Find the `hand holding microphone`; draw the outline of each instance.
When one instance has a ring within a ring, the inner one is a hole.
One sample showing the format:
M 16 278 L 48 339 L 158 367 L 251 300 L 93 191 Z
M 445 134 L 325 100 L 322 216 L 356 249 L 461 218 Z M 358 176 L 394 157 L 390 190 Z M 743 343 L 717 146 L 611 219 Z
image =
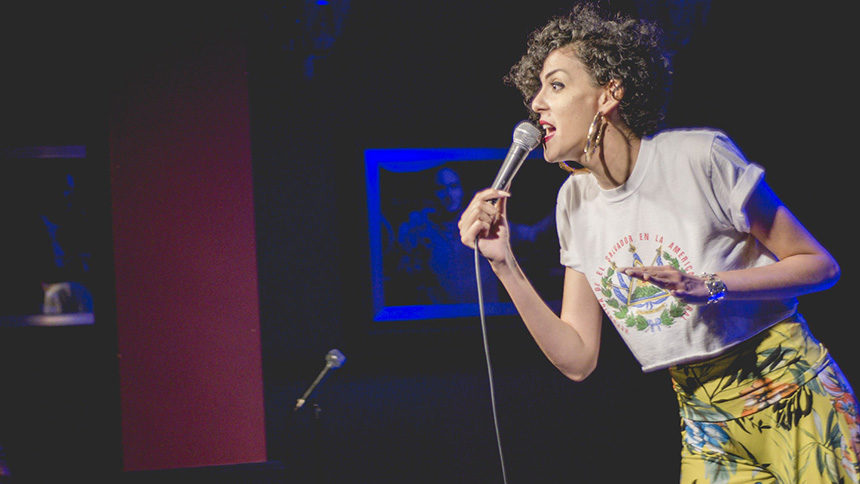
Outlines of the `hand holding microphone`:
M 539 145 L 541 137 L 541 130 L 528 121 L 521 121 L 516 126 L 513 133 L 513 141 L 492 185 L 487 189 L 477 193 L 463 213 L 458 224 L 462 243 L 474 249 L 478 238 L 507 241 L 507 225 L 504 215 L 504 203 L 497 204 L 497 200 L 501 197 L 506 197 L 512 181 L 530 152 Z M 503 256 L 502 247 L 485 247 L 482 243 L 482 252 L 485 257 L 492 260 Z

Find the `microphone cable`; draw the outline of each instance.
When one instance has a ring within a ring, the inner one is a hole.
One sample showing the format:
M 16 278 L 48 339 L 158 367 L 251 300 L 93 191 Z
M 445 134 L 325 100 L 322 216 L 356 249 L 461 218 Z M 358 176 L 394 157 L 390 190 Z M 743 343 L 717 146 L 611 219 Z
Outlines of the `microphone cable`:
M 500 435 L 496 406 L 492 368 L 489 350 L 485 315 L 481 280 L 480 273 L 480 256 L 478 246 L 478 239 L 476 236 L 475 243 L 475 270 L 477 285 L 478 302 L 483 342 L 488 374 L 490 396 L 493 420 L 499 456 L 503 482 L 507 484 L 507 479 Z

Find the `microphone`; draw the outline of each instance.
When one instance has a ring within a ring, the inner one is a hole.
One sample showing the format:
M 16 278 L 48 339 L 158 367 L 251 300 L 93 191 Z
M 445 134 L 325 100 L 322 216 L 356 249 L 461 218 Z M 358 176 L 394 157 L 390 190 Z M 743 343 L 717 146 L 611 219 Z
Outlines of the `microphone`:
M 302 407 L 306 401 L 307 398 L 310 394 L 320 382 L 329 369 L 335 369 L 341 367 L 345 361 L 345 356 L 338 349 L 332 349 L 326 354 L 325 359 L 326 364 L 323 369 L 318 375 L 314 381 L 301 397 L 297 401 L 294 411 L 295 411 Z
M 537 147 L 542 136 L 541 130 L 533 124 L 525 120 L 518 123 L 515 127 L 513 134 L 513 141 L 496 177 L 491 188 L 508 191 L 513 178 L 530 152 Z
M 344 362 L 346 358 L 340 351 L 336 349 L 332 349 L 327 353 L 325 358 L 326 366 L 330 367 L 335 369 L 341 367 Z

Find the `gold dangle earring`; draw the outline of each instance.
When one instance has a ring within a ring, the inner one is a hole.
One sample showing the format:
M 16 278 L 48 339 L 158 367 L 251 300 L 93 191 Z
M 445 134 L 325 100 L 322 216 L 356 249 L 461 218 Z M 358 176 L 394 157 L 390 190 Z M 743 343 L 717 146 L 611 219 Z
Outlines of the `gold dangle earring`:
M 602 124 L 603 116 L 599 110 L 593 119 L 588 131 L 584 153 L 587 159 L 591 156 L 601 142 L 603 134 Z
M 603 119 L 602 113 L 598 111 L 593 119 L 589 128 L 586 140 L 586 144 L 583 151 L 587 161 L 601 142 L 604 131 L 602 123 Z M 588 168 L 576 168 L 569 166 L 565 161 L 559 164 L 561 169 L 573 175 L 589 173 Z

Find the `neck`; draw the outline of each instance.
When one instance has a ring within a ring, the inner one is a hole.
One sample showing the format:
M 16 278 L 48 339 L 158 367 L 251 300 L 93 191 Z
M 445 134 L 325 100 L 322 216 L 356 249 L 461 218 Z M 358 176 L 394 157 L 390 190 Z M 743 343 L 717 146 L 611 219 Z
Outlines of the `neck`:
M 599 186 L 604 189 L 611 189 L 622 185 L 628 180 L 634 169 L 641 143 L 641 139 L 633 135 L 629 131 L 620 129 L 613 123 L 608 123 L 604 134 L 602 143 L 588 159 L 586 166 L 596 178 Z

